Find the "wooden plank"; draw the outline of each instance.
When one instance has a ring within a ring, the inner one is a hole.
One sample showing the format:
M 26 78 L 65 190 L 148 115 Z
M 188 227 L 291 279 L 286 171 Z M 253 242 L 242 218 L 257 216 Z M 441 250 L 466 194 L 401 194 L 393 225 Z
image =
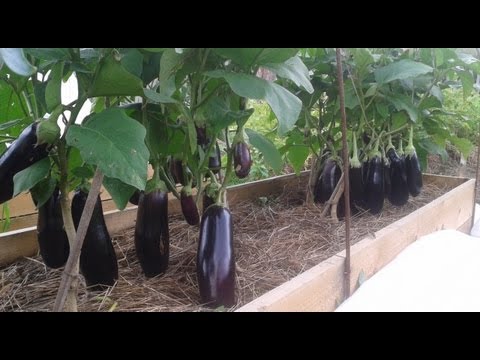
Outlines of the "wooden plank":
M 368 237 L 355 244 L 351 249 L 351 288 L 355 289 L 361 272 L 366 278 L 370 277 L 387 264 L 407 246 L 419 237 L 440 229 L 457 229 L 463 227 L 471 218 L 473 211 L 471 204 L 474 193 L 475 180 L 471 179 L 419 209 L 388 226 L 376 232 L 373 237 Z M 238 309 L 237 312 L 268 311 L 333 311 L 338 305 L 344 294 L 343 283 L 343 277 L 345 250 L 316 266 Z
M 22 193 L 8 202 L 10 213 L 10 217 L 12 218 L 26 215 L 35 214 L 37 211 L 29 193 Z M 111 210 L 116 208 L 112 200 L 110 195 L 103 186 L 102 186 L 100 195 L 104 206 L 105 207 L 104 211 Z M 153 171 L 150 165 L 148 171 L 148 179 L 153 175 Z M 70 195 L 72 197 L 73 195 L 73 191 Z M 106 203 L 107 200 L 111 200 Z
M 10 264 L 19 258 L 19 256 L 32 256 L 38 253 L 38 248 L 36 226 L 24 229 L 7 232 L 0 235 L 0 265 Z

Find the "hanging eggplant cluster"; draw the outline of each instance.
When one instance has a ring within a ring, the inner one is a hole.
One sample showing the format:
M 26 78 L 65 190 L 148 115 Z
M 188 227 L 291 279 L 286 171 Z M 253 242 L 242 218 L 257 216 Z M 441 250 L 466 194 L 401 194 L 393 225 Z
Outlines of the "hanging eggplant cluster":
M 81 251 L 80 262 L 80 269 L 86 280 L 86 284 L 94 290 L 102 290 L 106 286 L 112 286 L 118 278 L 118 267 L 117 260 L 113 245 L 105 221 L 100 196 L 98 196 L 95 205 Z M 81 217 L 88 197 L 88 193 L 80 189 L 74 193 L 72 201 L 72 217 L 77 231 Z
M 350 206 L 352 214 L 362 211 L 368 211 L 372 214 L 376 215 L 381 213 L 386 198 L 393 206 L 403 206 L 408 202 L 409 196 L 419 196 L 423 184 L 420 163 L 413 144 L 413 128 L 410 126 L 409 141 L 404 154 L 400 138 L 398 151 L 393 145 L 391 135 L 388 136 L 388 145 L 384 148 L 382 142 L 386 137 L 381 134 L 375 138 L 363 131 L 362 136 L 365 147 L 358 150 L 356 132 L 352 133 L 352 144 L 353 152 L 349 162 Z M 314 201 L 318 203 L 325 203 L 330 199 L 341 176 L 342 170 L 339 159 L 333 155 L 331 150 L 324 150 L 320 158 L 322 162 L 313 191 Z M 337 204 L 337 218 L 343 217 L 344 207 L 344 201 L 342 197 Z M 330 143 L 329 149 L 333 149 Z

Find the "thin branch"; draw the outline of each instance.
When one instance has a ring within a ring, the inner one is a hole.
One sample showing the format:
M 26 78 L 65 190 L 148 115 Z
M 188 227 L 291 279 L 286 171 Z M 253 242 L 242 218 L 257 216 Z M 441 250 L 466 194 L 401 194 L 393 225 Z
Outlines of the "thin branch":
M 76 275 L 72 272 L 77 265 L 78 267 L 78 262 L 85 237 L 93 212 L 102 184 L 104 175 L 103 174 L 97 166 L 97 168 L 92 183 L 80 221 L 76 234 L 73 248 L 70 249 L 70 255 L 67 261 L 62 277 L 61 283 L 57 295 L 53 311 L 58 312 L 63 310 L 69 289 L 72 281 L 76 279 Z

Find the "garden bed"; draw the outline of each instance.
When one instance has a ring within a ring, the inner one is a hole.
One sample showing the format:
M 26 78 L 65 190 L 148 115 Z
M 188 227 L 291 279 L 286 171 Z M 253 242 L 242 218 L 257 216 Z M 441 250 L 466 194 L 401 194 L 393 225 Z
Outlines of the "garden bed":
M 263 301 L 262 309 L 256 307 L 255 301 L 268 295 L 270 290 L 274 289 L 330 258 L 344 249 L 344 222 L 333 223 L 330 219 L 320 219 L 320 210 L 307 208 L 304 203 L 307 172 L 300 177 L 290 175 L 234 187 L 230 191 L 229 196 L 234 222 L 234 233 L 237 270 L 236 290 L 238 301 L 236 307 L 220 310 L 269 310 Z M 176 207 L 171 206 L 170 228 L 171 253 L 169 269 L 165 275 L 146 280 L 143 275 L 135 253 L 133 242 L 132 215 L 135 209 L 113 213 L 123 216 L 125 227 L 130 220 L 129 229 L 123 230 L 113 237 L 119 265 L 119 280 L 114 287 L 104 292 L 87 292 L 82 281 L 79 293 L 79 311 L 212 311 L 200 305 L 195 269 L 198 233 L 198 228 L 186 224 Z M 47 269 L 39 256 L 30 256 L 0 269 L 0 311 L 47 311 L 52 310 L 62 271 Z M 352 218 L 352 244 L 371 236 L 375 233 L 427 204 L 437 200 L 461 184 L 465 185 L 466 179 L 436 176 L 424 176 L 425 184 L 421 195 L 410 200 L 406 206 L 399 208 L 391 206 L 387 201 L 381 215 L 373 216 L 368 213 L 358 214 Z M 471 206 L 455 221 L 463 223 L 458 225 L 437 223 L 438 227 L 457 228 L 468 223 L 468 211 L 472 211 L 472 200 L 462 198 L 457 201 L 457 206 L 466 206 L 458 201 L 466 202 Z M 0 254 L 2 242 L 0 237 Z

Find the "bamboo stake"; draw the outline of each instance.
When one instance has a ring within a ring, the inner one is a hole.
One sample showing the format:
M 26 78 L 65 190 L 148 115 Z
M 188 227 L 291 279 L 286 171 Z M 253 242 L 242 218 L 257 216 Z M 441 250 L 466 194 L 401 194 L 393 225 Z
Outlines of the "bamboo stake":
M 339 90 L 340 106 L 342 121 L 342 141 L 343 161 L 344 169 L 343 173 L 344 177 L 344 189 L 345 211 L 345 232 L 346 252 L 344 278 L 345 300 L 350 296 L 350 205 L 349 182 L 349 157 L 347 139 L 346 114 L 345 109 L 345 99 L 344 90 L 343 73 L 341 55 L 341 49 L 336 47 L 337 74 Z

